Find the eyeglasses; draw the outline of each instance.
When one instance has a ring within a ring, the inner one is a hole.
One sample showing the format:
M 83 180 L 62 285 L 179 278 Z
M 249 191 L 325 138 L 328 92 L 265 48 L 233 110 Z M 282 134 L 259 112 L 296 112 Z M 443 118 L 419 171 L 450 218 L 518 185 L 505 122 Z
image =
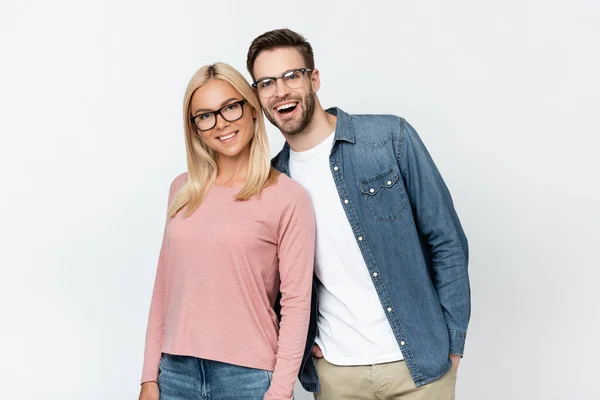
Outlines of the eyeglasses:
M 209 112 L 204 112 L 190 118 L 190 120 L 196 127 L 199 131 L 207 131 L 215 127 L 217 120 L 217 115 L 221 115 L 223 119 L 229 122 L 233 122 L 242 118 L 244 111 L 244 105 L 247 101 L 246 99 L 227 104 L 218 110 Z
M 287 71 L 276 77 L 269 77 L 263 78 L 253 83 L 252 87 L 257 90 L 260 97 L 270 97 L 276 92 L 276 81 L 281 78 L 290 89 L 296 89 L 302 87 L 303 78 L 306 73 L 312 72 L 312 69 L 306 68 L 300 68 Z

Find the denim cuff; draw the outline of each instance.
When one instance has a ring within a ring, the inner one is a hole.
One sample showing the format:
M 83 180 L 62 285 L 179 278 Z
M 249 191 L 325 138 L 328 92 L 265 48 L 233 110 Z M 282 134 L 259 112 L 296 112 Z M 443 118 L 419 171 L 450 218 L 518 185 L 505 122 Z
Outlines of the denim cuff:
M 466 337 L 466 332 L 462 331 L 453 330 L 449 330 L 450 350 L 450 354 L 463 356 Z

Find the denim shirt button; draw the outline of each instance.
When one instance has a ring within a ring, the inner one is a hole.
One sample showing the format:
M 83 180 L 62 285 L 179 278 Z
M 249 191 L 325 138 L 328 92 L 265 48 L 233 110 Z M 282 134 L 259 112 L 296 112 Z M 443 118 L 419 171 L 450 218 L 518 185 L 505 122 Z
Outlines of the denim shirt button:
M 388 312 L 392 312 L 392 308 L 390 307 L 388 307 L 387 310 Z
M 339 169 L 338 166 L 334 166 L 333 170 L 336 171 L 340 170 Z
M 375 190 L 372 188 L 370 189 L 369 190 L 370 193 L 374 193 Z
M 388 180 L 387 183 L 388 186 L 391 186 L 392 185 L 392 181 Z
M 402 346 L 403 346 L 407 343 L 405 341 L 401 341 L 400 344 Z
M 360 235 L 358 238 L 359 241 L 362 241 L 363 239 L 362 235 L 361 237 Z
M 344 201 L 344 204 L 348 204 L 349 202 L 348 198 L 347 200 L 346 198 Z
M 376 273 L 375 271 L 373 274 L 374 277 L 377 277 L 378 275 L 377 271 Z

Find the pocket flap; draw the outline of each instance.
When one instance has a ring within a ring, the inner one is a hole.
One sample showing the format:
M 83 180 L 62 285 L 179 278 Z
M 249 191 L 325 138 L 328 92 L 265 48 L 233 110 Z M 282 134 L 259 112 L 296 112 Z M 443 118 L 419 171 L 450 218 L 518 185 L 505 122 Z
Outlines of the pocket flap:
M 399 178 L 398 173 L 394 170 L 390 170 L 388 171 L 377 175 L 377 176 L 364 180 L 359 183 L 360 190 L 363 194 L 368 195 L 375 195 L 382 188 L 391 187 L 397 182 Z

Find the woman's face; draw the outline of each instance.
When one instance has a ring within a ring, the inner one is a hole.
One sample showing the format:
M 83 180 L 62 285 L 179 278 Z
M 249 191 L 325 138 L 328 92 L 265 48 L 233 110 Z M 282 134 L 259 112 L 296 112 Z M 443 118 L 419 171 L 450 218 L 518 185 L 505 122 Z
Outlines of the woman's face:
M 249 103 L 238 103 L 244 99 L 238 91 L 231 86 L 228 82 L 217 79 L 213 79 L 195 91 L 191 99 L 191 117 L 195 117 L 193 122 L 196 126 L 196 132 L 203 142 L 221 156 L 234 157 L 245 151 L 249 151 L 249 144 L 254 133 L 254 120 L 256 113 Z

